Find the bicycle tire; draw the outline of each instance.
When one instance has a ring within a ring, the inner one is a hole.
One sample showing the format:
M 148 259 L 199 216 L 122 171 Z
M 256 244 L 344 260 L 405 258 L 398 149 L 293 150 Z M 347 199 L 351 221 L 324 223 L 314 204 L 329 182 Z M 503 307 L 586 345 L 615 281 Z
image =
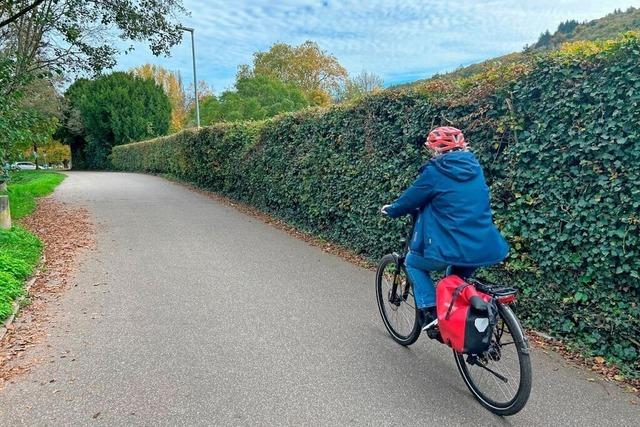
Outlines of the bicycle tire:
M 490 411 L 498 415 L 504 416 L 513 415 L 519 412 L 526 404 L 530 396 L 532 381 L 532 372 L 529 347 L 528 342 L 517 318 L 510 308 L 502 304 L 498 303 L 498 310 L 499 314 L 509 331 L 518 354 L 519 376 L 518 389 L 512 398 L 505 402 L 499 402 L 489 396 L 481 388 L 470 373 L 469 368 L 473 364 L 468 364 L 465 358 L 469 356 L 454 351 L 454 355 L 457 367 L 465 383 L 471 392 L 481 405 Z M 494 380 L 496 384 L 500 383 Z
M 412 345 L 419 338 L 421 331 L 414 297 L 411 284 L 408 278 L 404 265 L 398 265 L 396 256 L 392 254 L 387 254 L 379 261 L 376 276 L 376 297 L 379 310 L 385 326 L 394 341 L 404 346 Z M 396 301 L 397 306 L 395 310 L 392 309 L 391 297 L 390 293 L 392 289 L 386 290 L 385 283 L 389 285 L 387 278 L 385 276 L 389 267 L 395 268 L 396 274 L 399 268 L 406 281 L 402 290 L 407 290 L 408 295 L 400 301 Z M 391 318 L 391 312 L 395 312 L 396 321 L 398 318 L 397 314 L 402 306 L 408 313 L 412 311 L 413 317 L 412 325 L 410 319 L 406 318 L 407 332 L 399 331 L 397 326 L 393 327 L 396 322 Z

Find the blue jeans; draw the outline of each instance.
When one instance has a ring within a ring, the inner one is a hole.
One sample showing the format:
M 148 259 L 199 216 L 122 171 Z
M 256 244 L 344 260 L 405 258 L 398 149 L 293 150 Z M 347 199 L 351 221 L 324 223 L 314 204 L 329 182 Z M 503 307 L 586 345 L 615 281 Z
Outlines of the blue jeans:
M 435 306 L 436 300 L 435 288 L 429 273 L 432 271 L 441 271 L 446 269 L 450 265 L 426 259 L 419 255 L 410 252 L 407 256 L 405 262 L 408 275 L 413 285 L 416 304 L 418 308 L 426 308 Z M 463 278 L 471 276 L 476 269 L 472 267 L 452 267 L 451 274 L 456 274 Z

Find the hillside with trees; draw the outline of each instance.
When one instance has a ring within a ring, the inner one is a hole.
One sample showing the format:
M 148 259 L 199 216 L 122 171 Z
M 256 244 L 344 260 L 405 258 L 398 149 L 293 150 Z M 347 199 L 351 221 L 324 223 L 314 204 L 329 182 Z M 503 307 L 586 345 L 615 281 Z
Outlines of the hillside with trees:
M 565 42 L 581 40 L 604 40 L 616 38 L 621 33 L 640 28 L 640 9 L 631 7 L 624 11 L 618 9 L 611 13 L 601 18 L 584 22 L 579 22 L 575 20 L 568 20 L 560 24 L 554 33 L 547 31 L 541 34 L 538 40 L 532 47 L 534 49 L 545 49 L 557 47 Z
M 568 20 L 559 24 L 557 30 L 553 33 L 547 30 L 541 34 L 537 42 L 530 46 L 525 46 L 522 52 L 515 52 L 459 68 L 449 73 L 437 74 L 429 78 L 395 86 L 395 88 L 408 88 L 422 85 L 430 81 L 443 79 L 450 80 L 469 77 L 484 72 L 498 66 L 523 62 L 540 52 L 559 47 L 562 43 L 583 40 L 593 41 L 615 39 L 623 32 L 640 29 L 640 9 L 631 7 L 624 11 L 616 10 L 604 17 L 581 23 L 575 20 Z

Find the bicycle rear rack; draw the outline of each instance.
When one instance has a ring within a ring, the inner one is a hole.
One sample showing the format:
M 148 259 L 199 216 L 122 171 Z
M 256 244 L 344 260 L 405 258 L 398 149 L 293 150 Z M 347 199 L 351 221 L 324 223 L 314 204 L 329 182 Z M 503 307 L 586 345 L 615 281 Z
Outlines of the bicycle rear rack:
M 488 282 L 487 281 L 474 278 L 469 278 L 465 280 L 471 284 L 479 291 L 486 294 L 499 299 L 516 295 L 518 291 L 516 288 L 499 285 Z

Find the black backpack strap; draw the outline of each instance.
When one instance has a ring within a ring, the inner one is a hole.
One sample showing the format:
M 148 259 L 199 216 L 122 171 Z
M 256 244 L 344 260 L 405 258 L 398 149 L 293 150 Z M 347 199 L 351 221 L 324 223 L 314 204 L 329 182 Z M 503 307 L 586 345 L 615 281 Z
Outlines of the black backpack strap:
M 456 288 L 453 293 L 451 302 L 449 306 L 446 314 L 445 317 L 446 320 L 449 320 L 450 315 L 455 302 L 461 293 L 467 286 L 471 286 L 472 285 L 468 283 L 464 283 L 464 284 L 457 287 Z

